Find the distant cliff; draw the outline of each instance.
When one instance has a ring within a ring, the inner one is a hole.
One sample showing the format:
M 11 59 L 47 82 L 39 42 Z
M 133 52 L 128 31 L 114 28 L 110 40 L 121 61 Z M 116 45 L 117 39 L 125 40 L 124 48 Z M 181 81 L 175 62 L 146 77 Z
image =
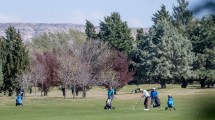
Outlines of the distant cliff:
M 9 26 L 13 26 L 14 27 L 18 30 L 20 31 L 22 37 L 25 42 L 30 41 L 31 41 L 31 38 L 39 35 L 44 32 L 53 32 L 51 33 L 58 31 L 65 31 L 65 32 L 71 29 L 83 32 L 85 31 L 85 25 L 72 24 L 68 23 L 57 24 L 45 23 L 0 23 L 0 36 L 4 36 L 5 35 L 5 31 Z M 136 36 L 136 29 L 138 28 L 131 28 L 132 30 L 132 36 Z M 99 29 L 99 27 L 96 27 L 96 31 L 100 30 Z M 146 29 L 144 29 L 144 31 L 149 31 Z

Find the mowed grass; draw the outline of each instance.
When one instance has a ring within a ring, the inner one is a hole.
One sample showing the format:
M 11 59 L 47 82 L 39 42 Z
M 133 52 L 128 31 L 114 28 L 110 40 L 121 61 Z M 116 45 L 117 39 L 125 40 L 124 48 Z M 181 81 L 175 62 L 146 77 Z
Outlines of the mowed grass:
M 103 110 L 106 98 L 107 90 L 96 87 L 87 92 L 87 99 L 81 99 L 80 94 L 78 98 L 73 101 L 70 91 L 67 91 L 67 98 L 63 100 L 61 91 L 57 90 L 56 89 L 50 92 L 48 97 L 42 97 L 38 96 L 34 99 L 33 95 L 27 94 L 24 100 L 24 107 L 15 107 L 15 96 L 11 97 L 0 95 L 0 120 L 214 120 L 215 108 L 215 88 L 207 89 L 198 89 L 198 86 L 190 86 L 186 89 L 182 89 L 179 85 L 168 85 L 167 89 L 158 89 L 160 99 L 162 103 L 161 108 L 152 108 L 148 111 L 144 111 L 143 101 L 133 111 L 133 107 L 137 104 L 142 93 L 131 94 L 132 90 L 138 87 L 146 89 L 150 89 L 154 87 L 158 88 L 160 85 L 140 85 L 142 86 L 129 85 L 119 91 L 115 98 L 113 103 L 116 108 L 115 110 Z M 168 94 L 172 94 L 174 98 L 175 103 L 176 111 L 165 111 L 164 108 L 166 106 L 167 96 Z

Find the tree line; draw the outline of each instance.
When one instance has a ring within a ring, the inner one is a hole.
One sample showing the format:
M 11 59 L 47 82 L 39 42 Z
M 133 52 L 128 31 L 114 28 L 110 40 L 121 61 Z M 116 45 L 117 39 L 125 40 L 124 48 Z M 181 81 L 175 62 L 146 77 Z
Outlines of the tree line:
M 137 32 L 136 44 L 133 56 L 133 60 L 135 61 L 134 65 L 137 69 L 136 74 L 134 79 L 139 80 L 147 80 L 161 84 L 161 88 L 166 88 L 166 83 L 181 83 L 182 88 L 186 88 L 189 82 L 190 83 L 196 82 L 200 83 L 203 89 L 207 84 L 207 87 L 214 86 L 215 78 L 214 74 L 215 66 L 214 58 L 215 52 L 215 41 L 214 37 L 215 29 L 214 30 L 215 22 L 215 15 L 208 15 L 204 16 L 201 20 L 197 19 L 192 15 L 192 11 L 188 10 L 188 5 L 189 3 L 185 0 L 178 0 L 178 6 L 173 6 L 173 13 L 171 14 L 167 11 L 165 6 L 163 4 L 160 9 L 153 15 L 152 20 L 154 24 L 150 29 L 148 33 L 144 33 L 141 28 Z
M 34 94 L 36 98 L 36 88 L 40 89 L 42 95 L 46 96 L 52 87 L 60 86 L 66 98 L 66 89 L 74 85 L 82 89 L 82 96 L 86 98 L 86 93 L 90 86 L 104 86 L 102 87 L 112 86 L 116 89 L 120 89 L 129 82 L 144 83 L 159 83 L 162 88 L 166 88 L 166 83 L 175 83 L 180 84 L 185 89 L 189 83 L 198 82 L 203 89 L 206 85 L 209 87 L 214 85 L 215 74 L 215 22 L 215 17 L 212 15 L 206 15 L 201 19 L 197 19 L 193 16 L 192 11 L 187 9 L 189 3 L 185 0 L 178 0 L 178 5 L 173 7 L 173 14 L 169 13 L 164 5 L 153 15 L 152 20 L 155 23 L 150 27 L 148 32 L 144 32 L 142 28 L 137 29 L 136 39 L 132 37 L 131 30 L 125 21 L 122 21 L 119 13 L 114 12 L 109 16 L 104 17 L 104 21 L 100 21 L 99 31 L 96 31 L 95 27 L 90 21 L 86 20 L 85 33 L 72 30 L 65 32 L 45 33 L 33 38 L 29 44 L 24 45 L 19 32 L 13 27 L 9 27 L 5 32 L 6 36 L 0 38 L 1 53 L 0 66 L 0 90 L 11 95 L 18 89 L 22 88 L 27 90 L 34 88 Z
M 21 52 L 14 48 L 13 51 L 8 52 L 12 57 L 21 59 L 23 63 L 26 67 L 24 69 L 20 69 L 20 72 L 14 72 L 14 78 L 8 79 L 7 73 L 3 71 L 3 75 L 1 85 L 1 90 L 11 96 L 17 89 L 21 89 L 30 90 L 34 89 L 34 96 L 36 97 L 37 93 L 36 92 L 38 87 L 41 92 L 41 96 L 47 96 L 52 87 L 60 87 L 63 93 L 64 97 L 66 97 L 66 89 L 71 87 L 72 85 L 77 86 L 82 90 L 82 97 L 86 97 L 86 93 L 90 86 L 100 86 L 107 87 L 110 85 L 114 87 L 115 89 L 119 89 L 126 85 L 128 81 L 131 81 L 133 73 L 127 69 L 130 64 L 127 55 L 121 52 L 114 49 L 111 49 L 107 42 L 102 42 L 96 39 L 92 40 L 87 38 L 85 34 L 71 29 L 68 33 L 64 32 L 49 33 L 45 33 L 37 37 L 33 38 L 31 43 L 25 46 L 22 41 L 17 41 L 23 45 L 24 52 L 25 56 L 14 54 L 14 50 L 15 51 L 21 54 Z M 20 36 L 18 31 L 13 27 L 9 27 L 6 31 L 13 29 L 12 33 L 6 33 L 6 37 L 1 40 L 2 45 L 10 41 L 6 41 L 8 36 L 13 36 L 13 34 Z M 11 67 L 8 71 L 23 65 L 19 64 L 16 64 L 15 67 Z M 5 46 L 5 51 L 2 46 L 2 53 L 11 49 Z M 10 67 L 13 62 L 5 60 Z M 8 84 L 8 81 L 12 83 L 14 84 Z M 10 39 L 15 41 L 18 39 Z M 3 58 L 5 54 L 1 54 Z M 15 61 L 19 59 L 13 59 Z M 72 96 L 75 97 L 75 94 Z

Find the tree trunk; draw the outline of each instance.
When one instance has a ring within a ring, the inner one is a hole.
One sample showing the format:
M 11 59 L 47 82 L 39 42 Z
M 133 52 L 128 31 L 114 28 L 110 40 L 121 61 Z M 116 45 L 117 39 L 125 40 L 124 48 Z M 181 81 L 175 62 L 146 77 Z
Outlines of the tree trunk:
M 79 93 L 79 86 L 76 86 L 75 89 L 75 93 L 77 97 Z
M 30 95 L 32 92 L 32 86 L 29 90 Z
M 114 95 L 116 95 L 117 94 L 116 89 L 115 87 L 114 89 Z
M 211 85 L 211 87 L 214 87 L 214 82 L 212 82 Z
M 82 93 L 82 98 L 85 98 L 86 96 L 86 86 L 83 86 L 82 90 L 83 88 Z
M 207 88 L 210 88 L 210 82 L 207 82 Z
M 36 83 L 34 83 L 34 100 L 36 97 Z
M 166 83 L 162 83 L 161 85 L 161 89 L 165 89 L 166 87 Z
M 163 79 L 158 80 L 160 81 L 161 89 L 165 89 L 166 87 L 166 81 Z
M 13 94 L 13 89 L 11 88 L 9 88 L 8 92 L 8 96 L 12 96 Z
M 205 88 L 205 79 L 201 79 L 200 84 L 201 84 L 201 88 Z
M 45 91 L 43 87 L 43 82 L 42 80 L 41 89 L 41 98 L 42 96 L 42 92 L 44 92 L 44 97 L 45 95 Z
M 182 79 L 181 87 L 183 88 L 187 88 L 187 82 L 182 76 L 181 80 Z
M 48 94 L 48 90 L 44 90 L 44 96 L 47 96 Z
M 41 90 L 41 98 L 42 96 L 42 88 Z
M 65 85 L 62 89 L 63 95 L 65 100 L 66 96 L 66 90 Z

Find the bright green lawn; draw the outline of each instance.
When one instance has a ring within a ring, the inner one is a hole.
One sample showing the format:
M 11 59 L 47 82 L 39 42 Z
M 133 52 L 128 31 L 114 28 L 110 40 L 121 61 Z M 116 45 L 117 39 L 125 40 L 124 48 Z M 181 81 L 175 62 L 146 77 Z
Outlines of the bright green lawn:
M 28 95 L 24 101 L 24 107 L 15 107 L 15 97 L 10 97 L 0 96 L 0 120 L 215 120 L 213 115 L 210 119 L 206 113 L 214 114 L 215 108 L 215 89 L 192 89 L 191 87 L 187 89 L 182 89 L 177 86 L 173 85 L 164 90 L 158 90 L 160 98 L 161 98 L 162 106 L 161 108 L 152 109 L 152 108 L 148 111 L 144 111 L 143 103 L 139 104 L 135 110 L 133 110 L 133 106 L 138 102 L 139 96 L 141 94 L 130 94 L 128 93 L 137 86 L 127 86 L 123 89 L 119 93 L 114 100 L 114 106 L 116 106 L 116 110 L 105 110 L 103 109 L 106 98 L 104 97 L 99 98 L 98 96 L 94 96 L 90 94 L 100 90 L 100 94 L 106 94 L 106 91 L 99 88 L 95 88 L 88 92 L 89 98 L 72 100 L 71 98 L 63 99 L 59 97 L 54 96 L 57 92 L 48 97 L 44 97 L 42 98 L 38 97 L 35 101 L 32 96 Z M 164 108 L 166 105 L 166 95 L 169 93 L 173 94 L 175 102 L 176 111 L 165 111 Z M 157 86 L 151 85 L 147 85 L 149 88 Z M 146 88 L 146 85 L 139 87 Z M 205 105 L 210 103 L 210 106 Z M 208 117 L 204 117 L 205 114 Z

